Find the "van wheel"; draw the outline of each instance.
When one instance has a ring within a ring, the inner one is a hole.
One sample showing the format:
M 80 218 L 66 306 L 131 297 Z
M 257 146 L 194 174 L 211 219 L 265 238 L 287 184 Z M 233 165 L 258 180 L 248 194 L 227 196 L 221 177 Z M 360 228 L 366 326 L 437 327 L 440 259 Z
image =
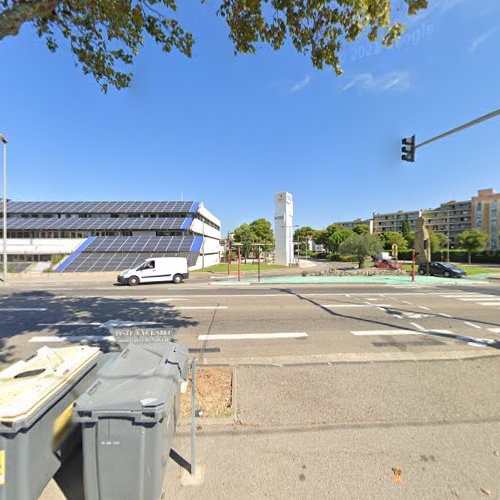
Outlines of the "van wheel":
M 177 284 L 182 283 L 183 280 L 182 275 L 178 274 L 175 274 L 173 278 L 173 282 Z
M 139 278 L 137 276 L 133 276 L 128 279 L 128 285 L 133 286 L 135 286 L 139 284 Z
M 423 275 L 424 275 L 427 273 L 422 269 L 418 271 L 418 274 Z

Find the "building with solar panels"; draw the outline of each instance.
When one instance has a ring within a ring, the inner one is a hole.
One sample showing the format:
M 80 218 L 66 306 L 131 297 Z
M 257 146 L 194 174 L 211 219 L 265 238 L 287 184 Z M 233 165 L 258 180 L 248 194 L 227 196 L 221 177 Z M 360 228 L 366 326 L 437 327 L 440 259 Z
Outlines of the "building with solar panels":
M 118 271 L 138 265 L 148 257 L 185 256 L 191 269 L 196 269 L 219 263 L 221 254 L 220 237 L 220 220 L 208 211 L 201 202 L 30 202 L 9 201 L 7 208 L 8 260 L 13 263 L 38 263 L 38 271 L 50 268 L 57 272 L 87 272 Z

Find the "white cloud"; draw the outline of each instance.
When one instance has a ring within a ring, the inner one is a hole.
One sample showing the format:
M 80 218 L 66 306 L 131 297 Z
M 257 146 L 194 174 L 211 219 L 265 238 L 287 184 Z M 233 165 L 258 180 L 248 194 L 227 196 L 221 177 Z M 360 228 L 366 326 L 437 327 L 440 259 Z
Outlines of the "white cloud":
M 406 91 L 410 86 L 410 73 L 405 71 L 392 71 L 375 78 L 370 72 L 360 74 L 345 85 L 342 89 L 344 91 L 354 88 L 363 91 L 381 92 L 396 91 Z
M 303 79 L 292 84 L 289 90 L 289 94 L 293 94 L 302 90 L 310 83 L 311 79 L 310 75 L 306 75 Z
M 473 40 L 472 41 L 469 47 L 469 52 L 475 52 L 478 47 L 483 43 L 493 34 L 496 29 L 497 28 L 494 28 L 487 31 L 479 36 Z

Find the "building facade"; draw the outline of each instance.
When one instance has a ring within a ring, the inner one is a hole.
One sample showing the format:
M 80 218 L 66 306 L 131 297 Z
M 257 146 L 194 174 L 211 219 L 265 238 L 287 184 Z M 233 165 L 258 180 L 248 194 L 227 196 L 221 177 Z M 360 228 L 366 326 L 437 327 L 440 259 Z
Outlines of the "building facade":
M 362 219 L 345 222 L 337 222 L 347 228 L 351 228 L 358 223 L 364 223 L 369 224 L 374 234 L 383 234 L 390 231 L 401 232 L 403 221 L 408 220 L 411 231 L 417 231 L 417 221 L 420 216 L 424 217 L 428 229 L 444 235 L 449 238 L 450 248 L 458 246 L 457 239 L 458 235 L 465 230 L 480 229 L 488 233 L 490 237 L 489 248 L 494 249 L 500 249 L 500 243 L 499 226 L 497 216 L 500 212 L 500 193 L 495 193 L 493 189 L 478 190 L 477 195 L 469 200 L 459 201 L 454 200 L 443 203 L 434 209 L 422 209 L 411 211 L 402 211 L 386 213 L 375 213 L 370 221 L 358 222 Z
M 46 262 L 48 267 L 58 259 L 58 264 L 53 270 L 60 272 L 118 271 L 135 265 L 150 257 L 173 256 L 186 256 L 191 269 L 195 269 L 212 265 L 220 262 L 220 220 L 207 210 L 202 202 L 23 202 L 9 201 L 7 205 L 7 217 L 8 257 L 10 262 Z

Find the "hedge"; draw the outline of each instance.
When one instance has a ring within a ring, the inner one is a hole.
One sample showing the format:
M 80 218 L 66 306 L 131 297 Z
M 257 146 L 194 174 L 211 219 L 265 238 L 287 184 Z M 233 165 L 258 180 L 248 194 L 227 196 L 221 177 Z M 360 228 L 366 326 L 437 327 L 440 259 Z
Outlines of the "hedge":
M 494 251 L 489 250 L 478 253 L 473 253 L 471 256 L 471 263 L 500 263 L 500 251 Z M 449 252 L 451 262 L 468 263 L 468 255 L 467 251 L 460 249 L 450 249 Z M 444 251 L 432 252 L 432 260 L 435 261 L 447 260 L 447 250 L 442 250 Z M 398 252 L 398 260 L 411 260 L 412 256 L 412 252 L 410 251 Z

